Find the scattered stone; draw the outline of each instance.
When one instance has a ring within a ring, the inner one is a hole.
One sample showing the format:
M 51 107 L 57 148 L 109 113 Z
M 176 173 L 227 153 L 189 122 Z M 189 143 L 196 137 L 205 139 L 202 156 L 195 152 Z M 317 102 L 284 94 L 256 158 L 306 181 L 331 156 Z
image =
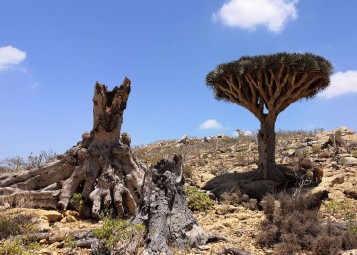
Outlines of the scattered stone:
M 190 139 L 189 140 L 189 136 L 188 135 L 184 135 L 184 136 L 180 138 L 177 142 L 177 144 L 188 144 Z
M 344 194 L 349 198 L 351 198 L 357 200 L 357 191 L 356 187 L 353 187 L 353 189 L 351 188 L 344 190 Z
M 45 239 L 41 239 L 39 242 L 40 246 L 41 245 L 47 244 L 47 240 Z
M 357 255 L 357 249 L 352 249 L 354 250 L 350 250 L 344 251 L 340 254 L 342 255 Z
M 295 149 L 289 149 L 282 152 L 283 157 L 284 156 L 290 157 L 294 155 L 295 153 Z
M 218 134 L 217 136 L 216 134 L 216 138 L 222 139 L 223 138 L 228 138 L 230 137 L 224 134 Z
M 344 176 L 340 176 L 338 177 L 337 177 L 334 179 L 333 180 L 331 183 L 330 187 L 331 187 L 337 184 L 342 184 L 345 180 Z
M 36 212 L 37 214 L 45 216 L 47 218 L 49 222 L 53 222 L 60 221 L 63 217 L 63 215 L 59 212 L 51 210 L 37 210 Z
M 65 216 L 60 222 L 63 223 L 65 223 L 76 222 L 77 220 L 74 216 L 70 215 Z
M 340 164 L 348 166 L 357 166 L 357 158 L 350 156 L 346 157 L 344 157 L 340 159 Z

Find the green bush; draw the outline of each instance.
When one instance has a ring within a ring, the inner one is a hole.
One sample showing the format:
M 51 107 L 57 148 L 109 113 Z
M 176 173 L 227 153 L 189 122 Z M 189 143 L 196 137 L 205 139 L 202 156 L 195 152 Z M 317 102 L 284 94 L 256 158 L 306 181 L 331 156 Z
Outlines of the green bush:
M 184 189 L 185 189 L 187 203 L 189 208 L 194 211 L 204 211 L 212 208 L 214 204 L 212 200 L 205 194 L 201 192 L 196 188 L 192 186 L 186 185 Z
M 25 240 L 21 238 L 13 238 L 15 239 L 3 240 L 5 241 L 0 241 L 0 254 L 3 255 L 30 255 L 34 254 L 35 251 L 39 250 L 41 246 L 36 242 L 33 242 L 29 243 Z
M 119 254 L 136 254 L 138 248 L 142 242 L 143 238 L 144 226 L 140 224 L 134 224 L 129 220 L 122 219 L 116 218 L 112 219 L 112 218 L 108 216 L 104 216 L 103 221 L 103 226 L 99 229 L 93 231 L 94 236 L 98 238 L 101 246 L 106 250 L 119 252 Z M 135 247 L 129 247 L 133 244 L 135 244 Z

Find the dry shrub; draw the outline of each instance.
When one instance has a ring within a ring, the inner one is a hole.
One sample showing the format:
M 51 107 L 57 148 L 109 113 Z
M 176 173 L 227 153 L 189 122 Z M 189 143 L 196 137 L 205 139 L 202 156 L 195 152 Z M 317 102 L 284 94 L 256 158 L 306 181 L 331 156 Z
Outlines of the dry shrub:
M 332 255 L 339 254 L 340 250 L 345 250 L 357 248 L 357 234 L 352 231 L 335 227 L 330 223 L 324 228 L 318 218 L 318 211 L 321 205 L 323 199 L 327 198 L 327 192 L 323 191 L 310 195 L 304 195 L 292 196 L 282 193 L 275 196 L 271 195 L 266 195 L 261 203 L 266 219 L 261 222 L 260 227 L 260 231 L 256 237 L 257 243 L 262 246 L 275 246 L 275 254 L 283 255 L 288 254 L 299 254 L 303 251 L 311 251 L 317 255 Z
M 247 194 L 243 194 L 240 190 L 238 186 L 232 188 L 230 192 L 226 192 L 221 195 L 221 200 L 223 204 L 226 204 L 236 206 L 241 204 L 242 205 L 247 209 L 251 210 L 255 210 L 258 209 L 258 203 L 257 199 L 251 199 Z
M 4 205 L 8 205 L 9 207 L 16 208 L 33 208 L 34 206 L 34 201 L 32 197 L 28 195 L 20 194 L 13 195 L 6 193 L 0 193 L 0 206 Z
M 342 245 L 341 238 L 333 236 L 330 236 L 326 234 L 327 235 L 322 235 L 315 239 L 312 249 L 315 255 L 336 255 L 340 253 L 341 247 Z
M 193 170 L 192 166 L 188 165 L 189 164 L 184 164 L 182 167 L 183 173 L 186 178 L 192 178 L 193 176 Z
M 240 190 L 239 187 L 235 187 L 233 188 L 232 188 L 231 192 L 226 192 L 221 195 L 222 202 L 225 204 L 233 205 L 237 205 L 241 203 L 243 195 Z
M 22 213 L 18 213 L 20 214 L 6 215 L 2 215 L 0 218 L 0 240 L 8 238 L 8 237 L 17 235 L 22 234 L 28 232 L 33 228 L 32 217 L 31 215 Z

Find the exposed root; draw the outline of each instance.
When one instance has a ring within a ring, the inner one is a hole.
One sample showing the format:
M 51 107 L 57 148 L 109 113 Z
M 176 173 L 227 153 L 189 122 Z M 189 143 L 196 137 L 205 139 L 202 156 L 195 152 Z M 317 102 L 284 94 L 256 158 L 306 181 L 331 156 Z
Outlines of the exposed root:
M 43 167 L 18 173 L 0 176 L 0 204 L 10 200 L 12 204 L 25 195 L 31 203 L 27 203 L 28 206 L 56 208 L 66 210 L 70 204 L 74 193 L 80 193 L 85 210 L 85 215 L 98 217 L 102 209 L 111 209 L 119 215 L 134 215 L 139 201 L 139 189 L 142 183 L 144 175 L 144 168 L 131 151 L 129 135 L 127 133 L 125 139 L 121 139 L 125 144 L 120 142 L 120 131 L 123 120 L 123 115 L 130 91 L 130 81 L 126 77 L 121 87 L 115 87 L 112 91 L 108 91 L 107 86 L 96 83 L 93 101 L 94 124 L 91 132 L 82 134 L 82 141 L 52 162 Z

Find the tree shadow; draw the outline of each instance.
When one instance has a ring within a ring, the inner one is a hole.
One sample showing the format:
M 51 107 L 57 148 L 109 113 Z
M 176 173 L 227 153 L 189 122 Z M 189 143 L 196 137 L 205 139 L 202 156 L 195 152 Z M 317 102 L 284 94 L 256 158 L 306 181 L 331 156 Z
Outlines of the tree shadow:
M 250 198 L 254 198 L 260 201 L 265 195 L 270 194 L 274 194 L 283 191 L 289 193 L 294 193 L 295 190 L 300 188 L 297 186 L 298 179 L 294 179 L 289 173 L 289 168 L 278 165 L 277 167 L 279 167 L 285 175 L 285 179 L 280 180 L 262 180 L 258 178 L 258 170 L 253 170 L 248 172 L 234 173 L 228 173 L 217 176 L 210 180 L 204 185 L 202 189 L 212 192 L 215 196 L 219 198 L 223 193 L 229 193 L 236 188 L 239 188 L 242 193 L 247 194 Z M 300 187 L 301 191 L 305 192 L 312 189 L 318 185 L 318 183 L 312 183 Z

